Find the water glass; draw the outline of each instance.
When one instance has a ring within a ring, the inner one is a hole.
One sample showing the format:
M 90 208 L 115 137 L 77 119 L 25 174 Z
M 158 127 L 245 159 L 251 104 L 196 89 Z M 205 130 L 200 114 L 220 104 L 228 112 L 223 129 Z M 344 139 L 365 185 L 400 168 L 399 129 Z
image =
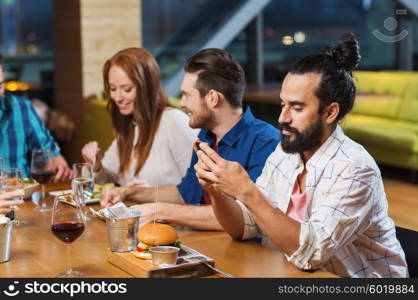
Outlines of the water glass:
M 89 220 L 93 219 L 88 215 L 87 205 L 86 207 L 86 201 L 92 198 L 93 194 L 94 186 L 94 174 L 92 165 L 87 163 L 74 163 L 73 166 L 72 192 L 75 199 L 80 205 L 82 209 L 84 217 L 84 220 Z
M 23 200 L 24 194 L 24 184 L 22 176 L 22 172 L 21 169 L 17 168 L 12 168 L 10 169 L 6 169 L 3 184 L 2 191 L 6 193 L 9 192 L 17 192 L 18 196 L 8 199 L 11 200 Z M 14 209 L 17 208 L 12 206 L 12 211 L 7 214 L 6 216 L 7 216 L 12 220 L 16 219 L 15 218 L 15 213 Z

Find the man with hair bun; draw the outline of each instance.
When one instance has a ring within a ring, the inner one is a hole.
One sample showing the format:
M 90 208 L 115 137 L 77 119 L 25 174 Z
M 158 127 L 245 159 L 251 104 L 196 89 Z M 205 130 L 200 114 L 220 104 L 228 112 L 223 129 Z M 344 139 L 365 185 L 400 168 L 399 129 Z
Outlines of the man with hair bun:
M 363 147 L 345 136 L 338 123 L 352 108 L 356 91 L 351 72 L 358 64 L 360 59 L 358 42 L 351 33 L 337 45 L 327 48 L 325 52 L 305 57 L 298 61 L 285 77 L 280 94 L 282 110 L 278 120 L 283 139 L 268 159 L 256 183 L 251 182 L 245 170 L 237 164 L 222 158 L 203 142 L 198 153 L 199 160 L 195 167 L 199 181 L 211 197 L 213 209 L 218 221 L 233 239 L 247 239 L 258 236 L 263 238 L 263 244 L 279 248 L 290 262 L 303 270 L 324 269 L 343 277 L 408 277 L 408 272 L 404 253 L 396 237 L 394 223 L 387 213 L 388 205 L 380 172 L 374 160 Z

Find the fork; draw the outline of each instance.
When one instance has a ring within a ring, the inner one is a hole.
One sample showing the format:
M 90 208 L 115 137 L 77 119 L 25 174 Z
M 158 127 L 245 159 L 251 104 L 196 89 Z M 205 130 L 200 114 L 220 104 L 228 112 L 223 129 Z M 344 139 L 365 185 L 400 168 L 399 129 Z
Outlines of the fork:
M 105 217 L 103 213 L 103 210 L 102 209 L 98 210 L 94 210 L 93 208 L 89 207 L 90 211 L 93 215 L 94 216 L 100 219 L 105 219 Z
M 223 275 L 227 278 L 237 278 L 237 277 L 231 274 L 221 270 L 213 266 L 209 263 L 208 259 L 202 256 L 197 256 L 188 258 L 190 260 L 198 260 L 211 269 L 218 273 Z

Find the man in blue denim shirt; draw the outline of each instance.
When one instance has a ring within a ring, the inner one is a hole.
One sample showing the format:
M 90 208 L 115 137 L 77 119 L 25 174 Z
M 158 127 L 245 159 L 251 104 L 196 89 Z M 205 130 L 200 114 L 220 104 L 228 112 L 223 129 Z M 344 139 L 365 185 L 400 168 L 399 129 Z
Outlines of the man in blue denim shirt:
M 245 88 L 245 81 L 243 69 L 226 51 L 218 49 L 204 49 L 187 60 L 185 67 L 185 74 L 181 88 L 182 94 L 181 105 L 187 112 L 189 116 L 189 126 L 193 128 L 203 128 L 199 134 L 199 139 L 215 148 L 223 158 L 237 162 L 245 168 L 254 182 L 260 174 L 267 158 L 280 141 L 280 134 L 277 129 L 263 121 L 257 119 L 253 116 L 249 107 L 243 107 L 242 99 Z M 152 222 L 155 214 L 155 206 L 154 202 L 158 192 L 158 220 L 206 230 L 223 230 L 213 213 L 209 198 L 205 196 L 195 174 L 194 166 L 197 161 L 196 153 L 193 153 L 190 166 L 180 184 L 171 186 L 161 187 L 141 187 L 135 186 L 118 188 L 110 191 L 102 197 L 101 202 L 103 206 L 108 206 L 118 201 L 125 200 L 133 200 L 143 204 L 135 206 L 141 213 L 141 223 L 147 223 Z

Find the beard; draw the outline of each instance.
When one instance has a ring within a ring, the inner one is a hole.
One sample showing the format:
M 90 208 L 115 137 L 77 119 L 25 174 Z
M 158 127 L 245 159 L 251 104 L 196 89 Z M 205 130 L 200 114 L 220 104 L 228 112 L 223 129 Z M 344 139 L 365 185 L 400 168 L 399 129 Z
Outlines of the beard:
M 280 132 L 284 129 L 293 133 L 295 137 L 293 141 L 291 139 L 292 136 L 282 135 L 281 145 L 284 152 L 292 154 L 297 153 L 301 153 L 307 151 L 316 147 L 320 144 L 324 133 L 323 125 L 319 117 L 313 124 L 301 132 L 297 128 L 291 127 L 285 123 L 280 123 L 279 126 Z
M 207 106 L 203 101 L 201 107 L 200 112 L 197 112 L 199 113 L 189 111 L 191 114 L 189 122 L 189 126 L 192 128 L 198 128 L 209 129 L 213 128 L 215 122 L 215 118 L 213 112 L 209 110 Z

